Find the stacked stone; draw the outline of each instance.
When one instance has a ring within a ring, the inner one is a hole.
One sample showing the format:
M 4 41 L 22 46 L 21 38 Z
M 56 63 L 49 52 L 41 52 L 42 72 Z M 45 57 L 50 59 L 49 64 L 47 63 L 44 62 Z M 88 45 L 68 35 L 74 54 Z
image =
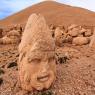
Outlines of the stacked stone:
M 5 36 L 0 39 L 0 44 L 16 44 L 20 42 L 20 33 L 16 30 L 12 30 L 5 35 Z
M 54 34 L 55 36 L 55 42 L 57 46 L 63 46 L 65 42 L 66 43 L 71 43 L 75 45 L 85 45 L 90 43 L 92 35 L 93 35 L 93 27 L 85 27 L 74 24 L 71 25 L 66 28 L 68 29 L 63 28 L 63 26 L 58 27 L 60 26 L 56 27 Z

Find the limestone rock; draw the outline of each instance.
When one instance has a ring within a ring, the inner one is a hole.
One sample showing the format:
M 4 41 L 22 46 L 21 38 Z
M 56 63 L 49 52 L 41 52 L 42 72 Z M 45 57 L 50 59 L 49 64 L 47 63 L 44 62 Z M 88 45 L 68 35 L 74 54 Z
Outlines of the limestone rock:
M 73 30 L 71 29 L 75 28 L 79 26 L 75 24 L 71 24 L 68 28 L 68 30 Z
M 63 46 L 64 44 L 65 41 L 66 43 L 66 36 L 65 29 L 64 29 L 61 27 L 57 27 L 55 30 L 55 44 L 58 46 Z
M 94 31 L 92 36 L 90 38 L 91 40 L 89 44 L 89 47 L 95 48 L 95 28 L 94 26 Z
M 10 30 L 12 31 L 8 32 L 7 36 L 10 37 L 11 36 L 15 36 L 20 37 L 20 33 L 16 30 Z
M 73 37 L 77 37 L 79 33 L 79 30 L 76 28 L 75 28 L 71 30 L 70 29 L 69 34 Z
M 49 29 L 43 16 L 39 14 L 32 14 L 29 18 L 25 28 L 25 30 L 23 34 L 21 42 L 19 46 L 19 59 L 18 63 L 19 75 L 19 80 L 21 84 L 22 89 L 24 89 L 28 91 L 32 91 L 33 89 L 40 90 L 47 89 L 51 86 L 54 81 L 56 76 L 55 77 L 56 71 L 56 67 L 54 55 L 55 53 L 55 45 L 54 40 Z
M 0 39 L 0 44 L 15 44 L 20 42 L 20 33 L 19 32 L 15 30 L 11 30 L 11 31 L 7 33 L 4 37 Z
M 74 39 L 73 37 L 73 42 L 72 43 L 76 45 L 85 45 L 89 43 L 89 39 L 85 37 L 75 37 Z
M 0 39 L 0 44 L 12 44 L 12 42 L 10 38 L 6 36 L 4 36 L 4 37 Z
M 92 32 L 91 29 L 86 29 L 85 33 L 85 37 L 87 37 L 92 36 Z
M 85 34 L 85 33 L 87 30 L 83 28 L 82 28 L 79 33 L 81 34 Z
M 72 25 L 68 27 L 68 33 L 71 35 L 69 36 L 76 37 L 79 35 L 81 28 L 82 27 L 74 24 L 72 24 Z

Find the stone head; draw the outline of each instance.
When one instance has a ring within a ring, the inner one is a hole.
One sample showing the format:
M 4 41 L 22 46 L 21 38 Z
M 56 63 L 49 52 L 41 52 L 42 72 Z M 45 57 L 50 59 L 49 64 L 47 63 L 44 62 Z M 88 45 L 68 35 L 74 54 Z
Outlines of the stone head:
M 34 27 L 33 26 L 29 27 L 32 28 L 28 31 L 27 28 L 24 32 L 21 43 L 20 43 L 19 47 L 19 51 L 20 53 L 18 67 L 19 65 L 19 77 L 21 85 L 22 88 L 26 90 L 31 91 L 34 89 L 39 90 L 48 89 L 54 81 L 56 76 L 56 74 L 55 76 L 56 72 L 55 55 L 55 48 L 54 39 L 53 39 L 48 27 L 46 24 L 44 19 L 43 16 L 34 14 L 32 16 L 32 20 L 35 20 Z M 31 32 L 31 35 L 27 37 L 26 31 Z M 39 22 L 41 22 L 40 25 L 42 22 L 42 27 L 41 24 L 39 28 Z M 25 26 L 27 26 L 26 28 L 29 26 L 27 25 Z M 26 42 L 23 41 L 27 40 L 26 41 Z M 33 23 L 32 21 L 31 23 Z M 26 43 L 27 41 L 27 45 Z M 28 25 L 28 22 L 27 23 Z

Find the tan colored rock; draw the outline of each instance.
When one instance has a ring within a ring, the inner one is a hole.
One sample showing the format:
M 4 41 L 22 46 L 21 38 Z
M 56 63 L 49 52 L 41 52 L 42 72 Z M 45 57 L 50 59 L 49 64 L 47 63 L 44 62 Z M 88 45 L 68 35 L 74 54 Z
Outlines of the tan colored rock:
M 72 44 L 73 43 L 75 45 L 84 45 L 88 44 L 90 40 L 88 38 L 84 37 L 77 37 L 73 38 Z
M 21 35 L 20 34 L 17 30 L 11 30 L 11 31 L 7 33 L 8 38 L 9 37 L 14 36 L 20 38 Z
M 93 36 L 92 35 L 93 33 L 91 29 L 86 29 L 85 33 L 85 37 Z
M 24 26 L 23 26 L 19 24 L 15 25 L 15 28 L 12 30 L 17 30 L 21 35 L 24 30 Z
M 89 47 L 95 48 L 95 26 L 94 29 L 93 34 L 90 38 L 90 40 L 91 40 L 89 44 Z
M 12 41 L 9 37 L 5 36 L 4 37 L 0 39 L 0 44 L 12 44 Z
M 79 33 L 79 30 L 76 28 L 73 29 L 69 31 L 70 36 L 75 37 L 77 37 Z
M 65 41 L 66 43 L 66 33 L 65 29 L 64 29 L 61 27 L 57 27 L 55 30 L 55 44 L 58 46 L 63 46 L 64 44 Z
M 58 46 L 62 46 L 63 44 L 63 30 L 60 29 L 60 27 L 57 27 L 55 30 L 55 44 Z
M 71 24 L 68 28 L 68 30 L 73 30 L 71 29 L 75 28 L 79 26 L 75 24 Z
M 86 32 L 87 30 L 83 28 L 82 27 L 79 33 L 82 34 Z
M 20 33 L 19 32 L 15 30 L 11 30 L 11 31 L 7 33 L 4 37 L 0 39 L 0 44 L 16 44 L 20 42 Z
M 54 39 L 53 39 L 50 31 L 43 16 L 39 14 L 40 15 L 34 14 L 32 14 L 29 18 L 25 28 L 25 30 L 23 34 L 21 42 L 19 46 L 19 60 L 18 64 L 19 68 L 19 80 L 21 84 L 22 89 L 24 89 L 28 91 L 32 91 L 33 89 L 40 90 L 47 89 L 51 86 L 55 79 L 56 75 L 56 70 L 55 57 L 54 59 L 55 53 L 55 48 Z
M 72 43 L 73 37 L 67 34 L 66 33 L 66 37 L 65 42 L 68 43 Z
M 72 25 L 68 27 L 68 33 L 71 35 L 69 36 L 76 37 L 80 34 L 81 26 L 75 25 L 77 24 L 72 24 Z

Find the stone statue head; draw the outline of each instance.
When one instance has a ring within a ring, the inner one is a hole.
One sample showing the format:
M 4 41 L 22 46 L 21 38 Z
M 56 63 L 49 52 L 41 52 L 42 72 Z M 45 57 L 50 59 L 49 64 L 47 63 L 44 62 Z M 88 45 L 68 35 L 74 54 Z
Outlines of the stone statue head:
M 32 91 L 34 89 L 39 90 L 48 89 L 54 81 L 56 76 L 56 71 L 55 54 L 55 48 L 54 39 L 52 38 L 52 34 L 51 34 L 43 16 L 39 14 L 40 15 L 32 14 L 29 18 L 25 28 L 25 30 L 23 34 L 21 42 L 19 46 L 19 60 L 18 64 L 19 68 L 19 79 L 22 88 L 28 91 Z

